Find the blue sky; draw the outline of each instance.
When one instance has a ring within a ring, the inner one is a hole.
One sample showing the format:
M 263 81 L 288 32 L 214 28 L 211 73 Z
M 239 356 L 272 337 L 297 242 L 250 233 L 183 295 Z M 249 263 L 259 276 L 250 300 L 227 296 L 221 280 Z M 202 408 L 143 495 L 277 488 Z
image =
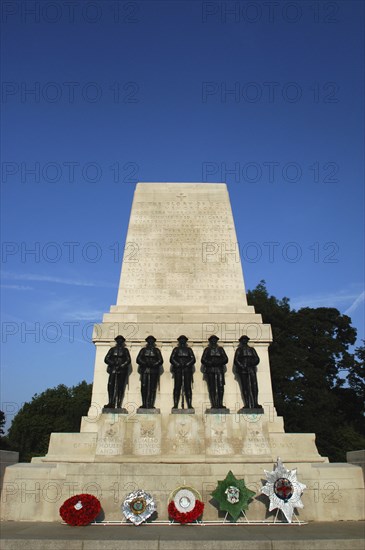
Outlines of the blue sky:
M 265 278 L 269 292 L 280 298 L 288 295 L 294 308 L 332 306 L 351 316 L 360 338 L 364 338 L 363 237 L 364 125 L 363 94 L 364 3 L 359 1 L 311 2 L 241 2 L 76 0 L 72 2 L 19 1 L 2 3 L 2 269 L 2 406 L 10 420 L 23 402 L 45 389 L 61 383 L 73 385 L 84 379 L 92 381 L 95 350 L 90 342 L 91 328 L 116 300 L 123 249 L 133 193 L 136 181 L 228 182 L 247 289 L 252 289 Z

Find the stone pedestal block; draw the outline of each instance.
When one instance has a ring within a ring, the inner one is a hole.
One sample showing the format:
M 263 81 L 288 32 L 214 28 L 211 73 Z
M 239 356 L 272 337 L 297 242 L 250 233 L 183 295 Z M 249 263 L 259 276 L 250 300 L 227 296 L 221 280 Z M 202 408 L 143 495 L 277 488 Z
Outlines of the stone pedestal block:
M 275 517 L 275 512 L 268 513 L 268 497 L 259 494 L 265 477 L 263 473 L 263 469 L 272 470 L 274 462 L 261 462 L 257 457 L 254 463 L 177 463 L 143 462 L 145 463 L 80 463 L 20 464 L 8 467 L 2 494 L 2 519 L 18 521 L 61 521 L 58 510 L 61 504 L 72 495 L 80 493 L 91 493 L 100 499 L 105 521 L 120 521 L 122 517 L 120 507 L 128 493 L 141 488 L 152 494 L 157 504 L 158 520 L 168 520 L 167 507 L 169 495 L 179 486 L 187 484 L 199 491 L 205 504 L 204 520 L 222 519 L 212 501 L 211 492 L 216 488 L 218 480 L 223 480 L 230 469 L 237 478 L 244 478 L 247 487 L 256 493 L 249 505 L 247 516 L 249 520 L 263 520 Z M 288 462 L 283 455 L 287 469 L 298 468 L 298 480 L 307 485 L 302 497 L 304 509 L 298 510 L 297 514 L 302 521 L 326 521 L 359 520 L 364 519 L 363 478 L 361 468 L 346 464 L 327 464 Z

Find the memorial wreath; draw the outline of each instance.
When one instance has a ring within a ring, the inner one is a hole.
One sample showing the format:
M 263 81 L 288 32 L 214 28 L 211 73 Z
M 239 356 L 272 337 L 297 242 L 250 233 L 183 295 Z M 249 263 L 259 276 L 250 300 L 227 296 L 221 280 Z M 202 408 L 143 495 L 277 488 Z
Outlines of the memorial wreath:
M 303 508 L 304 506 L 301 500 L 301 496 L 306 486 L 297 480 L 297 469 L 288 470 L 284 465 L 278 456 L 276 466 L 272 472 L 264 470 L 267 480 L 266 484 L 262 487 L 261 492 L 270 498 L 269 512 L 275 509 L 281 510 L 290 524 L 294 513 L 294 508 Z
M 204 504 L 201 500 L 201 496 L 193 487 L 183 486 L 176 489 L 170 496 L 168 507 L 168 512 L 171 519 L 176 522 L 183 524 L 196 522 L 203 513 L 204 509 Z
M 100 512 L 101 508 L 100 501 L 95 496 L 88 494 L 80 494 L 69 498 L 62 505 L 59 510 L 61 518 L 68 524 L 74 526 L 84 526 L 94 521 Z
M 248 508 L 248 503 L 256 493 L 247 488 L 243 479 L 238 480 L 230 470 L 225 479 L 218 482 L 218 486 L 211 494 L 217 502 L 221 511 L 226 511 L 232 518 L 235 523 L 239 519 L 240 514 L 245 512 Z
M 154 513 L 156 509 L 156 505 L 152 496 L 148 493 L 144 491 L 139 489 L 128 494 L 123 503 L 121 508 L 124 515 L 127 520 L 131 521 L 135 525 L 139 525 L 148 519 Z

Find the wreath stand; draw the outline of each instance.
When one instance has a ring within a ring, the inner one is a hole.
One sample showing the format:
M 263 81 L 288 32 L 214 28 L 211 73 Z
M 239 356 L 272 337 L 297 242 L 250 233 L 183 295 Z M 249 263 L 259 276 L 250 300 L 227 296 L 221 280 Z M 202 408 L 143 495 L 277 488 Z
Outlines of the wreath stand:
M 277 508 L 276 514 L 273 522 L 270 523 L 274 524 L 278 524 L 282 525 L 285 524 L 292 525 L 290 524 L 301 525 L 308 523 L 300 521 L 299 517 L 296 515 L 294 511 L 293 512 L 293 516 L 295 519 L 296 520 L 291 522 L 285 521 L 278 521 L 277 523 L 277 520 L 280 510 L 281 512 L 280 508 Z M 283 511 L 282 514 L 284 517 Z
M 172 519 L 173 520 L 169 520 L 168 523 L 169 526 L 173 525 L 177 526 L 182 525 L 180 526 L 187 525 L 195 525 L 204 526 L 204 523 L 201 519 L 200 521 L 197 519 L 193 521 L 195 522 L 184 523 L 180 523 Z
M 244 510 L 241 510 L 242 516 L 238 518 L 236 522 L 228 522 L 227 519 L 229 512 L 226 513 L 222 521 L 213 520 L 209 520 L 201 522 L 203 525 L 214 524 L 219 526 L 228 525 L 236 526 L 241 525 L 284 525 L 288 526 L 293 525 L 304 525 L 309 523 L 305 521 L 301 521 L 293 510 L 293 516 L 295 519 L 295 521 L 289 522 L 287 521 L 284 514 L 282 512 L 282 516 L 286 519 L 279 520 L 278 519 L 280 508 L 277 508 L 275 516 L 273 520 L 249 520 Z
M 244 520 L 243 522 L 241 518 L 236 519 L 238 520 L 234 522 L 235 524 L 240 523 L 246 523 L 248 524 L 252 523 L 248 520 L 247 515 L 246 515 L 244 510 L 242 509 L 241 508 L 240 515 L 242 512 Z M 229 512 L 226 512 L 226 514 L 223 520 L 223 524 L 225 524 L 227 519 L 227 517 L 229 514 Z

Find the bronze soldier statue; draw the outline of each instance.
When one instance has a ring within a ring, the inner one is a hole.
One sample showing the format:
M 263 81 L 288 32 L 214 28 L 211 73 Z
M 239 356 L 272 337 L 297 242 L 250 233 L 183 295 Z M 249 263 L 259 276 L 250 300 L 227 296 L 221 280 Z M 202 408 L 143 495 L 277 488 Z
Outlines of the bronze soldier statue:
M 109 374 L 108 387 L 107 385 L 109 402 L 103 408 L 121 408 L 131 365 L 131 360 L 129 351 L 125 346 L 125 338 L 119 334 L 115 339 L 116 345 L 109 350 L 104 360 L 107 365 L 107 373 Z
M 242 335 L 239 340 L 240 344 L 235 353 L 234 362 L 234 369 L 239 381 L 242 399 L 244 403 L 244 409 L 262 409 L 262 406 L 258 402 L 258 388 L 256 372 L 260 360 L 255 349 L 249 346 L 248 345 L 249 337 L 245 335 Z
M 157 387 L 162 368 L 163 360 L 160 350 L 155 345 L 156 340 L 154 336 L 151 335 L 146 338 L 147 345 L 141 349 L 137 357 L 138 371 L 140 375 L 141 383 L 142 404 L 141 408 L 146 409 L 155 409 L 154 405 L 156 397 Z
M 223 404 L 223 399 L 225 380 L 224 374 L 226 370 L 226 366 L 228 359 L 224 349 L 217 344 L 219 338 L 215 335 L 213 335 L 208 338 L 209 344 L 205 349 L 201 360 L 203 368 L 204 378 L 207 382 L 210 401 L 212 409 L 227 409 Z
M 193 351 L 187 344 L 188 338 L 184 335 L 182 335 L 177 339 L 179 343 L 178 346 L 174 348 L 170 357 L 171 369 L 174 379 L 174 388 L 173 393 L 174 409 L 178 409 L 179 400 L 181 394 L 181 404 L 183 410 L 184 408 L 184 396 L 186 399 L 188 409 L 192 409 L 192 386 L 194 366 L 196 359 Z

